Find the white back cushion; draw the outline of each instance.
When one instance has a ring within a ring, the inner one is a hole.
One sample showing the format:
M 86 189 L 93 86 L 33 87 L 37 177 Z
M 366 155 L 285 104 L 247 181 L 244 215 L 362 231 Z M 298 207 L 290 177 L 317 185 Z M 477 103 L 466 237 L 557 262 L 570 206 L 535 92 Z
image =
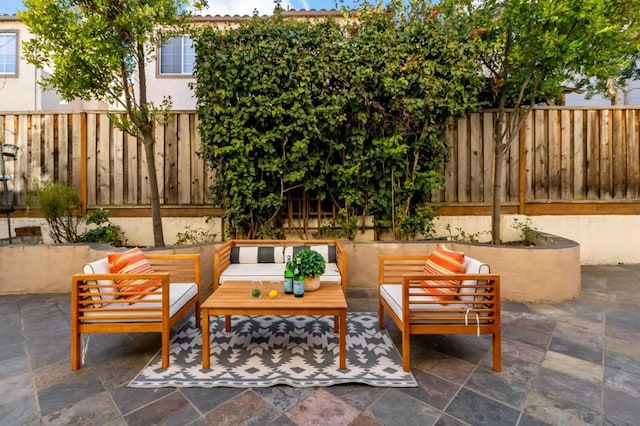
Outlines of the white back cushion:
M 476 292 L 483 293 L 483 289 L 479 288 L 467 287 L 477 285 L 477 280 L 463 280 L 459 289 L 459 292 L 465 294 L 464 296 L 457 296 L 461 301 L 470 302 L 474 301 L 474 297 L 481 297 L 476 295 Z M 468 256 L 465 256 L 465 273 L 470 274 L 486 274 L 490 273 L 490 266 L 478 260 Z
M 100 274 L 111 273 L 110 266 L 107 257 L 88 263 L 83 266 L 83 274 Z M 101 307 L 100 300 L 113 300 L 118 298 L 112 295 L 102 295 L 101 293 L 114 291 L 114 288 L 106 287 L 100 287 L 98 290 L 94 289 L 90 289 L 90 293 L 92 294 L 92 299 L 97 307 Z M 115 286 L 115 280 L 98 280 L 96 281 L 88 281 L 88 284 L 93 285 Z

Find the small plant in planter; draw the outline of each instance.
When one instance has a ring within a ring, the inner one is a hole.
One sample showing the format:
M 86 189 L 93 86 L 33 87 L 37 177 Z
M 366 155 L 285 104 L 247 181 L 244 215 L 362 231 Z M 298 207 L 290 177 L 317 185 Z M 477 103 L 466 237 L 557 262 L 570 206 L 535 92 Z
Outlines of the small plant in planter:
M 292 259 L 292 263 L 295 267 L 298 257 L 300 260 L 300 267 L 301 273 L 305 276 L 311 276 L 322 275 L 325 271 L 326 263 L 323 256 L 319 252 L 308 249 L 303 249 L 295 253 Z
M 324 257 L 319 253 L 313 250 L 307 249 L 302 249 L 293 255 L 292 260 L 294 268 L 300 258 L 300 266 L 299 264 L 300 271 L 305 277 L 305 291 L 313 291 L 318 289 L 320 285 L 320 277 L 325 271 L 326 263 Z

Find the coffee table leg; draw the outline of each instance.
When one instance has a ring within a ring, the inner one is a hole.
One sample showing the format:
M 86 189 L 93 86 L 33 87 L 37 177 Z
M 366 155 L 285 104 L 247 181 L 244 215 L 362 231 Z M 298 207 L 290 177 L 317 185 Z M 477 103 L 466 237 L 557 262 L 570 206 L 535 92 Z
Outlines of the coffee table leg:
M 340 369 L 346 369 L 346 309 L 340 312 L 339 318 L 339 322 L 340 356 L 339 354 L 340 362 Z
M 209 314 L 208 309 L 202 309 L 201 321 L 202 325 L 202 361 L 203 369 L 210 369 L 210 350 L 209 333 L 210 333 L 209 326 Z

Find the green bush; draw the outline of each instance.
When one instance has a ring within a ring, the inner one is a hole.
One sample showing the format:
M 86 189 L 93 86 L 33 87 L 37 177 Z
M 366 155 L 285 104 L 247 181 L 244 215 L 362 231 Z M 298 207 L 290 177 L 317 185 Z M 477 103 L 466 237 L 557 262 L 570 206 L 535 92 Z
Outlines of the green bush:
M 51 182 L 47 182 L 26 195 L 26 204 L 28 208 L 36 208 L 41 211 L 49 227 L 49 234 L 55 243 L 74 242 L 77 236 L 77 230 L 80 222 L 77 216 L 77 211 L 81 206 L 79 196 L 73 187 Z
M 126 246 L 127 240 L 123 231 L 120 226 L 112 224 L 108 218 L 109 214 L 109 210 L 100 209 L 87 214 L 80 220 L 89 225 L 96 225 L 96 227 L 88 230 L 82 234 L 77 236 L 74 242 L 81 243 L 106 243 L 118 247 Z

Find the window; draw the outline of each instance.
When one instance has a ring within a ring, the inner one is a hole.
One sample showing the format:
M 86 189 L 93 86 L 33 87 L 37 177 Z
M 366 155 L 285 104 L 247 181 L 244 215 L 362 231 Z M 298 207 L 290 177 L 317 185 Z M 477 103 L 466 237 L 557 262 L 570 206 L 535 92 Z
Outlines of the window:
M 193 74 L 193 70 L 195 59 L 195 50 L 191 38 L 187 36 L 171 37 L 163 44 L 160 50 L 160 74 L 165 75 L 169 74 L 188 75 Z
M 17 32 L 0 32 L 0 75 L 17 75 Z

